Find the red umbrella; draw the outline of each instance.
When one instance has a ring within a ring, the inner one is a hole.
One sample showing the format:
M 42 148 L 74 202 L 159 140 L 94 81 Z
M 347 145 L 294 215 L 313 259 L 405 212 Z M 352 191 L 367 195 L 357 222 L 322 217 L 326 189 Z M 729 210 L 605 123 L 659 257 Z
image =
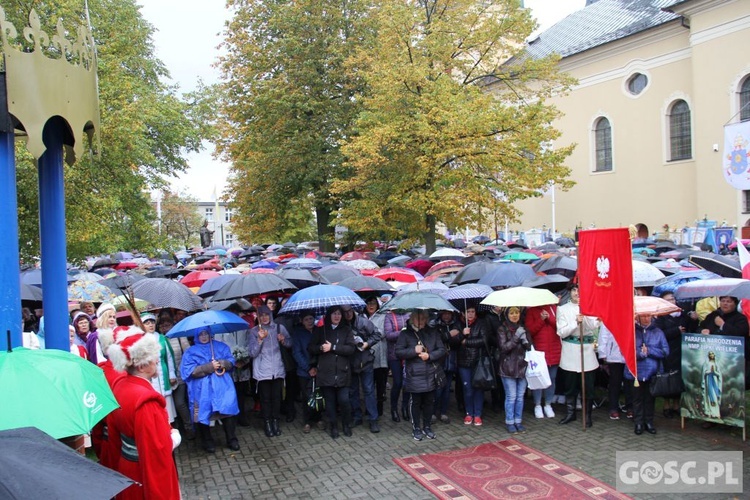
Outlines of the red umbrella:
M 410 269 L 400 268 L 383 268 L 372 275 L 385 281 L 414 282 L 422 280 L 422 275 L 415 271 Z
M 255 268 L 257 269 L 252 269 L 242 272 L 243 275 L 252 274 L 274 274 L 275 270 L 267 268 Z
M 211 270 L 197 270 L 190 273 L 183 277 L 181 281 L 185 286 L 189 287 L 199 287 L 209 279 L 214 277 L 221 276 L 218 272 Z
M 364 260 L 368 260 L 369 256 L 365 253 L 360 251 L 352 251 L 345 254 L 341 256 L 339 260 L 341 261 Z
M 431 267 L 425 275 L 425 277 L 431 276 L 439 271 L 446 269 L 452 269 L 448 272 L 456 272 L 461 268 L 465 267 L 465 265 L 455 260 L 446 260 L 438 263 Z
M 222 270 L 223 268 L 217 259 L 212 259 L 205 262 L 197 266 L 196 266 L 195 270 L 198 271 L 214 270 L 215 271 Z
M 423 276 L 436 264 L 432 261 L 424 259 L 419 259 L 406 263 L 405 267 L 416 271 Z
M 120 270 L 133 269 L 138 267 L 138 264 L 134 262 L 121 262 L 114 266 L 114 269 Z

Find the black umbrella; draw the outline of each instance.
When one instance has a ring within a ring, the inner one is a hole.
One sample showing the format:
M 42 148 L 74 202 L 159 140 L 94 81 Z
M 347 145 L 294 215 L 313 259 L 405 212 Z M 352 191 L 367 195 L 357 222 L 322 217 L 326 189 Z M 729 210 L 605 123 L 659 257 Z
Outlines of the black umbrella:
M 537 276 L 524 281 L 520 286 L 532 288 L 543 288 L 555 293 L 559 292 L 565 289 L 570 281 L 568 277 L 558 274 L 549 274 L 551 275 Z
M 353 267 L 342 264 L 333 264 L 319 269 L 318 273 L 323 276 L 331 283 L 338 283 L 347 278 L 361 275 L 361 272 Z
M 202 309 L 202 299 L 196 295 L 183 284 L 168 279 L 160 278 L 151 278 L 138 281 L 132 286 L 132 290 L 134 297 L 145 300 L 153 306 L 157 308 L 173 308 L 189 312 Z
M 130 287 L 135 283 L 146 278 L 145 276 L 132 272 L 127 272 L 124 274 L 102 280 L 99 283 L 117 292 L 121 290 L 125 290 Z
M 91 266 L 91 271 L 101 268 L 109 267 L 113 267 L 120 263 L 119 260 L 108 257 L 103 258 L 99 259 Z
M 475 283 L 477 282 L 488 273 L 500 265 L 487 260 L 488 261 L 479 261 L 471 263 L 467 265 L 457 273 L 452 282 L 454 284 L 459 285 L 469 283 Z
M 54 499 L 97 500 L 111 498 L 134 483 L 134 481 L 85 457 L 47 434 L 33 427 L 27 427 L 0 431 L 0 447 L 3 451 L 0 455 L 0 498 L 9 499 L 45 498 Z
M 701 268 L 715 273 L 723 277 L 734 278 L 742 278 L 742 273 L 739 261 L 731 258 L 707 252 L 700 252 L 692 254 L 688 258 L 689 262 Z
M 494 288 L 499 287 L 513 287 L 520 286 L 523 282 L 536 276 L 534 269 L 530 265 L 511 262 L 499 264 L 479 280 L 478 283 L 487 285 Z
M 360 275 L 347 278 L 338 283 L 340 285 L 350 289 L 360 294 L 392 293 L 394 290 L 388 283 L 378 278 L 363 276 Z
M 566 237 L 560 237 L 556 239 L 555 238 L 554 242 L 559 245 L 563 247 L 565 247 L 572 248 L 576 246 L 576 244 L 574 240 L 570 238 Z
M 261 274 L 251 273 L 234 280 L 226 284 L 214 294 L 214 300 L 219 300 L 232 299 L 274 293 L 291 293 L 298 289 L 296 286 L 285 279 L 275 274 Z
M 538 272 L 543 272 L 547 274 L 555 274 L 562 275 L 568 278 L 572 278 L 576 274 L 577 268 L 577 260 L 571 257 L 559 255 L 555 255 L 548 258 L 537 261 L 533 266 L 534 270 Z
M 314 270 L 293 268 L 285 268 L 277 271 L 277 274 L 296 286 L 300 289 L 319 284 L 330 284 L 329 281 Z
M 187 274 L 191 271 L 183 268 L 164 267 L 166 268 L 157 268 L 150 271 L 144 275 L 148 278 L 174 278 L 178 276 Z

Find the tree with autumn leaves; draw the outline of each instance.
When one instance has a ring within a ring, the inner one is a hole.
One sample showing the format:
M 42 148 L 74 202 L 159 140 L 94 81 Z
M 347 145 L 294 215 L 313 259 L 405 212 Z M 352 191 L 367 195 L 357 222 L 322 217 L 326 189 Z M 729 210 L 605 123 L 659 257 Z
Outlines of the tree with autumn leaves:
M 441 223 L 453 228 L 481 224 L 498 212 L 512 220 L 518 215 L 513 201 L 540 194 L 552 181 L 561 189 L 571 187 L 563 163 L 573 147 L 548 147 L 560 134 L 551 124 L 559 113 L 545 100 L 554 92 L 564 92 L 571 81 L 556 71 L 555 59 L 534 60 L 523 57 L 523 45 L 535 24 L 518 0 L 405 0 L 269 2 L 230 0 L 237 13 L 227 29 L 227 54 L 221 62 L 226 80 L 221 152 L 233 165 L 230 201 L 237 209 L 236 227 L 246 235 L 270 236 L 302 214 L 316 214 L 321 245 L 329 244 L 334 223 L 341 224 L 360 239 L 419 239 L 434 249 L 436 226 Z

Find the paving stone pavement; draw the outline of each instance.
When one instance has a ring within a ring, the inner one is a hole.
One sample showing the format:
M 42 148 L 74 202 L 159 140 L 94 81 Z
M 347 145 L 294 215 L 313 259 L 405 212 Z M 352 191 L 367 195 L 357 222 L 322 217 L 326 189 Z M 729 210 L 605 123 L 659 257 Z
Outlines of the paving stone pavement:
M 393 498 L 430 499 L 434 497 L 394 463 L 393 458 L 455 449 L 508 438 L 502 412 L 493 412 L 487 404 L 483 427 L 465 426 L 454 408 L 450 423 L 432 425 L 438 439 L 415 442 L 411 437 L 409 423 L 394 423 L 386 414 L 380 419 L 381 433 L 371 434 L 367 425 L 355 427 L 353 437 L 334 440 L 325 432 L 315 428 L 305 435 L 299 418 L 290 424 L 280 423 L 283 435 L 273 438 L 264 437 L 261 420 L 253 415 L 251 427 L 237 427 L 241 450 L 234 453 L 226 447 L 221 429 L 213 429 L 218 451 L 213 455 L 204 454 L 198 441 L 183 441 L 176 454 L 182 492 L 185 499 L 324 499 Z M 610 485 L 615 485 L 615 451 L 680 450 L 727 451 L 748 451 L 748 442 L 743 443 L 741 429 L 722 427 L 702 430 L 700 422 L 688 421 L 685 430 L 681 430 L 679 419 L 656 418 L 657 435 L 635 436 L 630 420 L 611 421 L 604 409 L 594 409 L 592 429 L 582 431 L 580 411 L 577 421 L 567 425 L 558 425 L 558 419 L 534 419 L 531 402 L 526 401 L 524 423 L 529 432 L 512 437 L 558 460 Z M 644 499 L 672 499 L 709 498 L 705 495 L 672 494 L 638 496 Z M 750 461 L 743 460 L 744 491 L 750 491 Z M 716 495 L 715 498 L 749 498 L 745 495 Z M 558 415 L 564 410 L 560 405 L 554 407 Z

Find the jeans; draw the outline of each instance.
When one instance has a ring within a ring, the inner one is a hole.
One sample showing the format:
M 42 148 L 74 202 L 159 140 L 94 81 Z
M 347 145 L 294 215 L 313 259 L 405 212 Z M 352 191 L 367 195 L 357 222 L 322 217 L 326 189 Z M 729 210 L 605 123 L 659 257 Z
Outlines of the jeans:
M 398 411 L 398 401 L 403 385 L 403 369 L 401 360 L 389 360 L 388 362 L 391 373 L 392 371 L 393 382 L 391 390 L 391 411 Z M 402 403 L 402 408 L 406 408 L 408 404 L 408 397 L 407 393 L 404 393 Z
M 525 378 L 504 377 L 501 377 L 505 393 L 505 411 L 506 415 L 505 420 L 506 425 L 518 424 L 522 422 L 522 417 L 525 391 L 527 383 Z
M 466 415 L 473 417 L 481 417 L 483 409 L 484 397 L 484 390 L 474 388 L 472 384 L 472 379 L 473 369 L 469 368 L 459 367 L 459 373 L 462 384 L 465 408 Z
M 352 412 L 354 420 L 362 420 L 362 403 L 360 399 L 360 381 L 364 398 L 365 407 L 370 421 L 376 421 L 378 417 L 377 402 L 374 381 L 374 370 L 371 366 L 360 373 L 352 373 L 349 398 L 352 406 Z
M 550 388 L 533 390 L 532 391 L 533 400 L 535 405 L 541 405 L 542 397 L 544 395 L 544 400 L 546 405 L 550 405 L 555 394 L 555 390 L 556 386 L 555 382 L 557 373 L 558 365 L 547 366 L 552 384 L 551 382 Z
M 446 382 L 443 388 L 436 389 L 435 396 L 435 402 L 433 414 L 436 415 L 445 415 L 447 414 L 450 397 L 451 387 L 454 376 L 454 371 L 445 371 L 445 378 Z

